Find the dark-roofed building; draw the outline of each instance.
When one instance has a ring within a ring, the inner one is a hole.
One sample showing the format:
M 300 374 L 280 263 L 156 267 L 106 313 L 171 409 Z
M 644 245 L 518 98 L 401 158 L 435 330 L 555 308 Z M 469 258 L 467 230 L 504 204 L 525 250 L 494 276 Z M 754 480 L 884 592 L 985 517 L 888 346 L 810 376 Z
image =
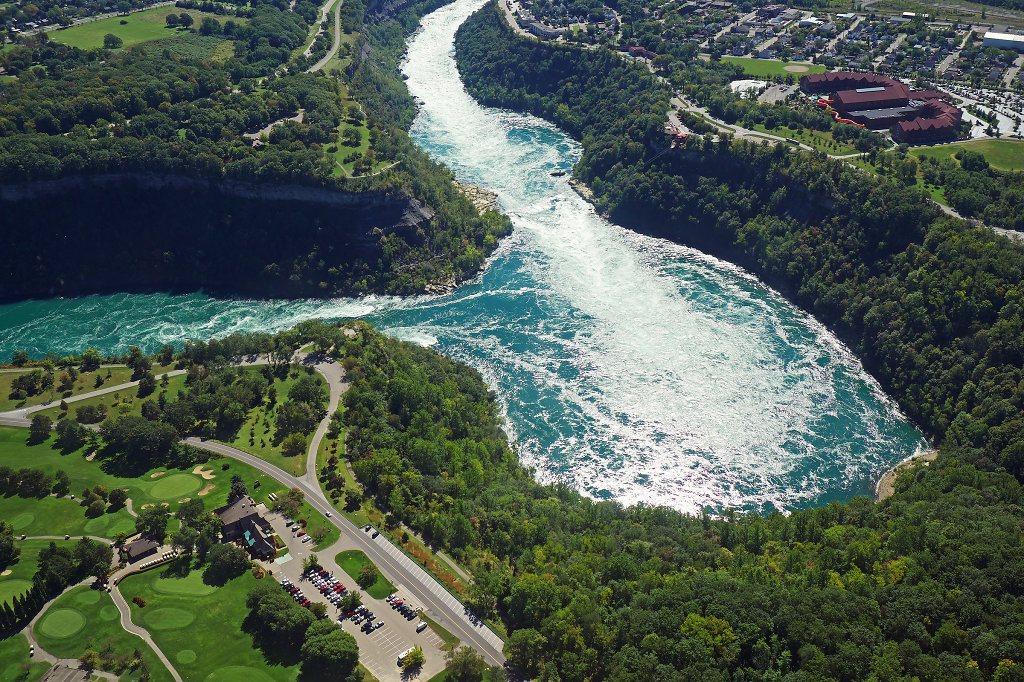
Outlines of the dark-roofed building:
M 854 89 L 889 85 L 896 82 L 889 78 L 878 74 L 867 72 L 825 72 L 827 73 L 803 75 L 800 79 L 800 86 L 803 91 L 809 93 L 828 93 Z
M 905 85 L 895 81 L 888 84 L 838 91 L 833 96 L 833 107 L 845 116 L 854 111 L 895 108 L 908 106 L 909 100 L 909 88 Z
M 160 546 L 158 542 L 148 539 L 142 538 L 127 545 L 125 549 L 128 561 L 128 563 L 134 563 L 142 559 L 155 554 Z
M 271 524 L 258 513 L 251 498 L 243 497 L 238 500 L 214 511 L 223 522 L 222 539 L 226 542 L 238 541 L 254 556 L 258 558 L 270 558 L 276 554 L 276 545 L 270 537 Z
M 959 108 L 935 98 L 925 103 L 917 117 L 912 119 L 898 122 L 892 126 L 891 131 L 893 138 L 899 142 L 914 143 L 923 143 L 949 139 L 955 137 L 962 119 L 962 112 Z

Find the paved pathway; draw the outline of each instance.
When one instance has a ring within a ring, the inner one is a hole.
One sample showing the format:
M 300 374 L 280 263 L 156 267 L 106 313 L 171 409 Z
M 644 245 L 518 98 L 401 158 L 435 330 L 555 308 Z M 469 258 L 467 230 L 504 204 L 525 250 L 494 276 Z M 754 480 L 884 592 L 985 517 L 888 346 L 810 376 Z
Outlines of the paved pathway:
M 166 667 L 176 682 L 182 682 L 182 678 L 166 656 L 153 640 L 147 630 L 135 625 L 132 621 L 129 607 L 116 585 L 111 585 L 110 594 L 120 613 L 120 621 L 123 629 L 142 638 L 151 648 Z
M 324 378 L 328 385 L 330 393 L 327 414 L 317 427 L 308 449 L 305 473 L 302 478 L 311 486 L 319 489 L 319 482 L 316 461 L 320 444 L 329 427 L 332 416 L 338 408 L 342 394 L 350 387 L 341 364 L 325 356 L 301 355 L 301 361 L 307 364 L 313 364 L 316 369 Z
M 307 69 L 307 73 L 318 71 L 324 67 L 336 54 L 340 46 L 341 37 L 340 14 L 340 10 L 344 0 L 337 0 L 335 6 L 334 29 L 334 40 L 333 44 L 324 57 L 311 67 Z M 326 14 L 330 5 L 330 0 L 328 0 L 327 4 L 323 7 L 324 19 L 326 19 Z M 313 48 L 311 44 L 310 50 Z

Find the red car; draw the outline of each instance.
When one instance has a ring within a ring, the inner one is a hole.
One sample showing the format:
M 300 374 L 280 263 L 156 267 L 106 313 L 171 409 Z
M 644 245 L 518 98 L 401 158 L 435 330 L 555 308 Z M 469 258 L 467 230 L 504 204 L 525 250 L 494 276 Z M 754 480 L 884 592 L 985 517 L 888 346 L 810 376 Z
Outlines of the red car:
M 297 534 L 297 536 L 302 536 L 306 534 L 307 533 L 303 530 L 300 530 Z

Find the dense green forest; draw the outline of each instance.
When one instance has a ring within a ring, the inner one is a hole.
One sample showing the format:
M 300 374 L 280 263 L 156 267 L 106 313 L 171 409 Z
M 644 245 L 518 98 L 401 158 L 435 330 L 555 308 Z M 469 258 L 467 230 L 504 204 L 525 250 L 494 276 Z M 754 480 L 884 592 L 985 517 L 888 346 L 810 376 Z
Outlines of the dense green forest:
M 1019 416 L 1024 402 L 1024 343 L 1021 339 L 1024 256 L 1020 248 L 984 229 L 942 217 L 925 195 L 818 154 L 795 152 L 784 145 L 770 147 L 738 141 L 691 136 L 685 150 L 653 158 L 663 145 L 661 127 L 666 108 L 664 90 L 642 68 L 609 69 L 609 53 L 555 48 L 514 38 L 490 4 L 464 24 L 456 39 L 458 62 L 470 91 L 490 103 L 516 107 L 522 100 L 539 101 L 557 122 L 575 117 L 585 149 L 574 175 L 592 187 L 599 207 L 620 224 L 709 250 L 751 268 L 837 331 L 914 420 L 939 442 L 961 448 L 970 461 L 986 469 L 1002 468 L 1024 477 L 1024 434 Z M 609 75 L 623 82 L 608 84 L 602 105 L 572 96 L 572 85 Z
M 214 181 L 213 192 L 197 192 L 194 201 L 181 202 L 178 191 L 125 186 L 107 189 L 91 187 L 55 206 L 50 198 L 5 202 L 5 213 L 23 228 L 0 286 L 0 296 L 7 298 L 102 289 L 216 286 L 248 294 L 329 295 L 381 292 L 404 294 L 423 292 L 429 283 L 458 281 L 475 272 L 510 226 L 497 212 L 481 216 L 451 182 L 451 174 L 415 147 L 406 135 L 412 102 L 395 67 L 407 26 L 393 19 L 368 20 L 349 74 L 305 74 L 306 57 L 289 62 L 292 51 L 301 46 L 317 7 L 305 0 L 290 11 L 287 3 L 254 3 L 247 23 L 221 36 L 232 41 L 234 55 L 223 61 L 159 49 L 159 42 L 123 51 L 83 51 L 35 37 L 3 51 L 4 67 L 19 78 L 0 83 L 0 180 L 7 184 L 116 172 L 151 172 L 198 177 Z M 371 146 L 377 157 L 400 162 L 392 171 L 366 178 L 339 178 L 330 150 L 340 144 L 338 129 L 349 113 L 343 109 L 341 80 L 351 79 L 367 115 Z M 304 185 L 352 193 L 383 192 L 392 198 L 358 210 L 222 198 L 215 185 L 224 179 L 249 183 Z M 97 274 L 95 264 L 112 242 L 118 244 L 124 267 Z M 363 29 L 364 6 L 347 2 L 343 23 L 348 31 Z M 430 208 L 433 216 L 421 221 L 403 219 L 410 195 Z M 297 114 L 300 120 L 274 126 L 261 145 L 253 132 Z M 423 7 L 405 9 L 404 21 L 411 28 Z M 378 67 L 383 54 L 394 55 L 385 73 Z M 314 44 L 314 55 L 327 51 L 325 39 Z M 246 243 L 242 259 L 229 245 Z M 387 105 L 401 101 L 401 116 Z M 140 223 L 152 227 L 139 234 Z

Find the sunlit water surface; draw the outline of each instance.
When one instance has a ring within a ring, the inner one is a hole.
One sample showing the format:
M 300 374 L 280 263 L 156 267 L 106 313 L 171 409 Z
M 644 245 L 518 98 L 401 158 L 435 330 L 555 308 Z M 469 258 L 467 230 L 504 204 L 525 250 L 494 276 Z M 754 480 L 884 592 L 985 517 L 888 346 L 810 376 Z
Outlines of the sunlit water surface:
M 580 147 L 550 125 L 533 118 L 477 105 L 462 88 L 452 57 L 453 32 L 483 0 L 459 0 L 427 17 L 410 44 L 405 70 L 409 90 L 423 103 L 412 132 L 418 142 L 465 181 L 493 190 L 516 227 L 479 278 L 444 297 L 401 300 L 380 298 L 286 301 L 216 299 L 204 295 L 126 294 L 29 302 L 0 306 L 0 355 L 19 349 L 65 353 L 91 346 L 110 352 L 136 343 L 151 351 L 166 342 L 222 336 L 234 332 L 281 330 L 309 317 L 369 319 L 385 331 L 438 349 L 479 369 L 501 399 L 511 437 L 542 480 L 565 482 L 593 496 L 627 502 L 664 503 L 690 512 L 702 508 L 789 509 L 870 492 L 875 477 L 922 446 L 920 434 L 908 424 L 846 349 L 820 325 L 740 269 L 684 247 L 629 232 L 602 219 L 550 171 L 571 169 Z

